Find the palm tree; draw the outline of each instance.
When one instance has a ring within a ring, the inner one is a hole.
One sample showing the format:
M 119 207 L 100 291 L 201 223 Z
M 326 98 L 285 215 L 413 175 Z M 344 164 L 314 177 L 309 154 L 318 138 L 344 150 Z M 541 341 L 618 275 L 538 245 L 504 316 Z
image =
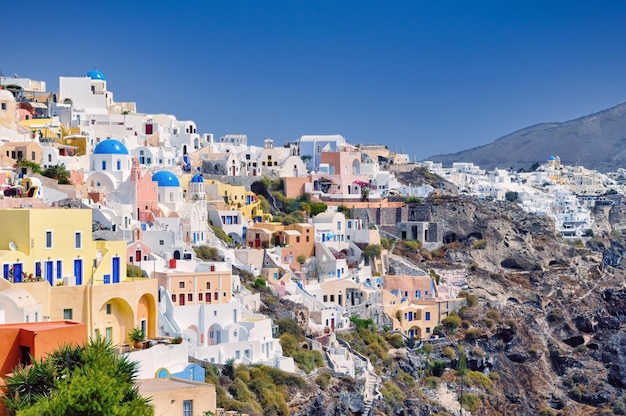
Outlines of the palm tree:
M 3 403 L 12 414 L 16 414 L 18 411 L 33 405 L 40 400 L 49 396 L 53 389 L 55 378 L 55 369 L 51 362 L 47 360 L 33 360 L 31 366 L 21 366 L 15 369 L 13 373 L 5 378 L 6 388 L 6 393 L 2 398 Z

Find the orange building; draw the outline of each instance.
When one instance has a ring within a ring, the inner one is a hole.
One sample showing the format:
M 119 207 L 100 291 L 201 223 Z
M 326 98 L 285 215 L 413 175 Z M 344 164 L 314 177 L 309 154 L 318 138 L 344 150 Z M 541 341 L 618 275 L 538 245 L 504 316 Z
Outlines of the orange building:
M 229 303 L 232 297 L 232 283 L 231 270 L 216 269 L 215 265 L 209 265 L 210 269 L 207 271 L 186 272 L 182 271 L 156 272 L 155 275 L 159 285 L 167 290 L 171 296 L 173 304 L 179 306 L 194 304 L 209 303 Z
M 3 376 L 13 371 L 17 366 L 30 364 L 30 356 L 38 360 L 44 358 L 62 344 L 73 344 L 84 345 L 87 340 L 87 333 L 86 324 L 66 320 L 62 321 L 38 322 L 0 325 L 0 375 Z

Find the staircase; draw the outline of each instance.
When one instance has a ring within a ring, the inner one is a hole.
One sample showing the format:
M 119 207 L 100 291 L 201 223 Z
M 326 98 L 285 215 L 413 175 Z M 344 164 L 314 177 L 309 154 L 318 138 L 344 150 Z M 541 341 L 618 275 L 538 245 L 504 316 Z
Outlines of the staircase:
M 364 365 L 363 366 L 365 374 L 365 381 L 363 391 L 363 397 L 364 407 L 363 416 L 368 416 L 370 413 L 374 402 L 382 397 L 379 388 L 381 381 L 380 377 L 374 372 L 374 369 L 369 359 L 351 348 L 350 344 L 346 341 L 340 339 L 336 339 L 340 344 L 347 348 L 351 354 L 361 360 Z

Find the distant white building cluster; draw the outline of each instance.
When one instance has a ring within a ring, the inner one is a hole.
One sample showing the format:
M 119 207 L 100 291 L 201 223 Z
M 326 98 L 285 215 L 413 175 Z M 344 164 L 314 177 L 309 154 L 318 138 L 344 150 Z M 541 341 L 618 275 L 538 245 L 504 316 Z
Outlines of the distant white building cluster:
M 618 172 L 606 175 L 580 166 L 562 166 L 558 156 L 551 156 L 533 172 L 521 171 L 517 172 L 503 169 L 496 169 L 487 172 L 472 163 L 455 163 L 449 168 L 444 168 L 441 163 L 435 163 L 430 161 L 422 162 L 422 166 L 456 185 L 459 192 L 483 198 L 498 200 L 508 199 L 518 202 L 525 211 L 542 215 L 548 215 L 554 220 L 556 232 L 564 238 L 576 238 L 592 236 L 593 221 L 590 210 L 599 205 L 603 206 L 612 204 L 611 200 L 606 198 L 606 194 L 619 193 L 623 194 L 624 188 L 616 178 L 624 178 L 624 172 Z

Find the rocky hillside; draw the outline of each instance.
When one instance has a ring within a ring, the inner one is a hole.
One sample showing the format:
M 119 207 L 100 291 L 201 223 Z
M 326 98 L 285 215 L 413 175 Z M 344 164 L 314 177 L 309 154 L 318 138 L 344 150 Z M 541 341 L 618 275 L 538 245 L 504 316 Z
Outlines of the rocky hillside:
M 560 123 L 543 123 L 517 131 L 496 140 L 489 144 L 452 154 L 432 156 L 426 159 L 444 163 L 444 166 L 449 166 L 454 162 L 472 162 L 485 169 L 512 167 L 516 170 L 522 168 L 528 168 L 537 162 L 542 163 L 551 155 L 559 155 L 562 163 L 569 165 L 579 165 L 602 172 L 615 171 L 625 165 L 626 157 L 626 102 L 591 115 Z
M 447 245 L 437 251 L 414 250 L 399 242 L 393 253 L 409 257 L 427 270 L 434 269 L 445 282 L 448 270 L 463 271 L 467 277 L 467 306 L 459 311 L 457 322 L 446 322 L 447 337 L 431 345 L 424 344 L 414 349 L 394 346 L 393 337 L 383 332 L 359 330 L 348 337 L 352 345 L 370 358 L 380 376 L 379 387 L 381 394 L 373 403 L 369 414 L 421 415 L 460 415 L 459 398 L 463 392 L 463 407 L 472 414 L 489 415 L 558 415 L 626 414 L 626 295 L 621 268 L 605 265 L 605 258 L 610 252 L 611 240 L 597 239 L 585 245 L 580 242 L 569 244 L 556 237 L 549 219 L 525 213 L 512 203 L 500 203 L 450 196 L 427 201 L 435 219 L 445 225 Z M 364 414 L 366 408 L 358 382 L 346 377 L 333 377 L 324 389 L 317 383 L 309 383 L 310 389 L 300 390 L 292 400 L 291 414 Z M 385 343 L 384 351 L 380 351 L 376 344 Z

